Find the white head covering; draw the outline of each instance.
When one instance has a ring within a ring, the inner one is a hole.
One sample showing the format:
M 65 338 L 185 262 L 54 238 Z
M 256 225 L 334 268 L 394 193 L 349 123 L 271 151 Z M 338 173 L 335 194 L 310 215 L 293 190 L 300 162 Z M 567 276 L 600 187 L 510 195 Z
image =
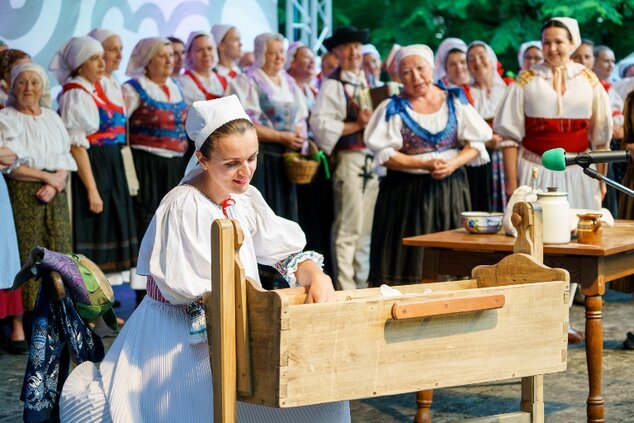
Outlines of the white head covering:
M 93 38 L 86 36 L 74 37 L 68 41 L 56 52 L 51 61 L 48 68 L 53 74 L 59 83 L 63 84 L 66 79 L 77 69 L 92 56 L 104 52 L 100 42 Z
M 394 44 L 391 48 L 384 62 L 384 66 L 386 70 L 390 68 L 395 59 L 396 55 L 401 48 L 402 47 L 398 44 Z
M 213 37 L 212 37 L 210 33 L 203 31 L 194 31 L 189 34 L 185 49 L 185 57 L 186 67 L 190 69 L 193 68 L 193 63 L 189 56 L 190 50 L 195 39 L 202 36 L 205 36 L 209 38 L 212 46 L 213 51 L 215 52 L 217 47 Z M 218 59 L 214 56 L 214 62 Z
M 572 37 L 572 42 L 573 46 L 570 52 L 570 56 L 582 43 L 578 22 L 576 19 L 567 17 L 554 17 L 549 20 L 554 20 L 559 22 L 563 24 L 567 28 L 570 33 Z
M 522 68 L 524 56 L 527 50 L 534 47 L 539 49 L 539 50 L 543 51 L 543 49 L 541 41 L 529 41 L 521 44 L 521 45 L 518 52 L 518 61 L 520 69 Z
M 149 38 L 141 39 L 135 46 L 131 54 L 126 71 L 126 75 L 132 77 L 143 75 L 145 71 L 145 68 L 149 62 L 163 45 L 171 45 L 171 43 L 168 39 L 160 37 L 151 37 Z
M 244 110 L 236 94 L 216 99 L 207 101 L 197 101 L 193 103 L 189 109 L 186 120 L 186 131 L 190 139 L 194 140 L 196 149 L 199 150 L 206 140 L 214 131 L 230 121 L 241 119 L 251 120 Z M 194 154 L 188 164 L 183 180 L 189 179 L 202 171 L 197 166 L 198 162 Z
M 380 54 L 377 49 L 373 44 L 366 44 L 362 46 L 362 55 L 365 56 L 366 54 L 370 54 L 377 58 L 378 60 L 382 60 Z
M 87 34 L 87 35 L 95 39 L 101 43 L 103 44 L 104 41 L 112 36 L 117 36 L 119 35 L 114 32 L 106 29 L 96 28 L 92 30 Z
M 400 48 L 395 58 L 395 63 L 397 71 L 399 70 L 400 64 L 402 60 L 406 57 L 411 56 L 418 56 L 425 60 L 433 69 L 434 65 L 434 58 L 433 51 L 428 46 L 421 44 L 415 44 Z
M 303 47 L 306 47 L 306 45 L 300 41 L 298 41 L 290 44 L 287 51 L 285 65 L 284 64 L 284 69 L 288 71 L 290 68 L 292 64 L 295 59 L 295 56 L 298 50 Z
M 618 74 L 621 79 L 624 78 L 626 74 L 628 69 L 632 66 L 634 66 L 634 54 L 630 54 L 630 55 L 621 60 L 618 64 Z
M 255 61 L 254 65 L 256 68 L 260 68 L 264 65 L 267 45 L 270 40 L 278 40 L 283 42 L 285 49 L 287 45 L 287 41 L 285 37 L 278 33 L 262 33 L 257 36 L 254 41 L 254 55 Z
M 45 69 L 38 64 L 29 62 L 14 66 L 11 72 L 11 85 L 9 95 L 7 102 L 7 106 L 14 106 L 16 101 L 13 91 L 17 77 L 23 72 L 28 71 L 34 72 L 42 79 L 42 95 L 38 104 L 42 107 L 51 108 L 51 102 L 50 81 Z
M 491 64 L 492 69 L 491 71 L 494 84 L 501 84 L 506 85 L 504 81 L 498 72 L 498 60 L 496 55 L 492 48 L 486 43 L 479 40 L 471 42 L 468 46 L 467 51 L 467 58 L 468 56 L 468 51 L 477 46 L 481 46 L 485 48 L 488 57 Z
M 467 50 L 467 46 L 465 42 L 458 38 L 449 37 L 443 40 L 436 50 L 434 69 L 434 80 L 437 81 L 443 79 L 446 75 L 446 62 L 449 52 L 456 49 L 466 54 Z
M 214 24 L 211 30 L 211 33 L 215 42 L 216 46 L 220 44 L 228 32 L 233 28 L 235 28 L 236 27 L 232 25 L 220 24 Z

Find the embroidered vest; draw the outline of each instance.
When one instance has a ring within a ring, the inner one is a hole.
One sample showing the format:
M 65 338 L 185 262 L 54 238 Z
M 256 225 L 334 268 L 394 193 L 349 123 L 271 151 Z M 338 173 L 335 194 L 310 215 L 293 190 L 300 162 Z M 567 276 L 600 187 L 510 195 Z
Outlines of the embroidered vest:
M 264 80 L 256 71 L 249 75 L 256 83 L 259 89 L 259 102 L 262 114 L 259 118 L 261 124 L 272 128 L 279 131 L 286 131 L 295 132 L 294 126 L 299 108 L 295 102 L 283 102 L 272 99 L 272 93 L 268 87 L 268 81 Z M 298 89 L 291 77 L 286 74 L 281 76 L 287 79 L 288 84 L 291 91 Z
M 354 133 L 342 136 L 337 143 L 335 147 L 335 151 L 356 150 L 360 150 L 366 148 L 363 138 L 363 129 Z M 346 116 L 343 121 L 344 123 L 356 121 L 360 110 L 359 106 L 353 98 L 349 96 L 344 88 L 344 92 L 346 101 Z M 350 84 L 349 82 L 343 81 L 341 79 L 341 67 L 332 72 L 328 78 L 338 81 L 343 85 Z
M 140 105 L 129 118 L 129 128 L 130 144 L 133 145 L 150 147 L 173 151 L 179 153 L 186 153 L 188 140 L 185 130 L 185 122 L 187 114 L 187 105 L 182 99 L 179 103 L 162 102 L 152 99 L 136 79 L 132 79 L 127 82 L 137 91 L 140 97 Z
M 90 95 L 93 99 L 98 109 L 100 119 L 100 123 L 97 132 L 86 136 L 91 146 L 95 145 L 97 146 L 117 144 L 125 144 L 125 114 L 123 108 L 112 103 L 108 100 L 99 83 L 96 84 L 96 96 L 89 92 L 83 85 L 74 82 L 70 82 L 63 85 L 63 93 L 67 92 L 73 89 L 81 89 Z

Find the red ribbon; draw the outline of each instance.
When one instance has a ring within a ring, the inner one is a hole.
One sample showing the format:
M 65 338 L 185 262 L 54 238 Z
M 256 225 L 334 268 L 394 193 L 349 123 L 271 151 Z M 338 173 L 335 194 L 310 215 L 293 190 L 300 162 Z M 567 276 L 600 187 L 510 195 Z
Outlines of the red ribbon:
M 235 204 L 235 200 L 230 196 L 223 201 L 223 202 L 221 206 L 222 208 L 223 215 L 227 218 L 229 218 L 226 208 L 236 205 Z

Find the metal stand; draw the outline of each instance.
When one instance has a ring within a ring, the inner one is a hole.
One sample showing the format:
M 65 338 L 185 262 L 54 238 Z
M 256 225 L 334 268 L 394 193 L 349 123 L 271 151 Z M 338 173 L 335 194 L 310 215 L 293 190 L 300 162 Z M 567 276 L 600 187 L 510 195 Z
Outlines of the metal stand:
M 595 169 L 589 167 L 589 165 L 579 165 L 583 167 L 583 173 L 593 178 L 606 183 L 608 185 L 634 198 L 634 190 L 628 188 L 601 174 Z

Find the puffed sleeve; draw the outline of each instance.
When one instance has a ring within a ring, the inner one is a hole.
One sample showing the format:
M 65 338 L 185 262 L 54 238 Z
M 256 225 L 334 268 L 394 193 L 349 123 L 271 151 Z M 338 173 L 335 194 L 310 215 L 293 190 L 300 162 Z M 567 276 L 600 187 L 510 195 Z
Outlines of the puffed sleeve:
M 54 130 L 55 136 L 62 147 L 49 161 L 54 169 L 61 169 L 71 171 L 77 171 L 78 167 L 70 151 L 70 148 L 72 144 L 70 136 L 64 125 L 64 124 L 60 117 L 54 112 L 51 110 L 47 117 L 50 117 L 50 123 Z
M 22 139 L 21 135 L 24 129 L 20 122 L 15 119 L 12 119 L 7 115 L 8 109 L 4 109 L 3 111 L 0 111 L 0 147 L 4 147 L 8 148 L 16 155 L 17 159 L 7 168 L 3 168 L 3 173 L 9 173 L 21 165 L 28 164 L 29 159 L 26 147 L 20 140 Z
M 612 112 L 613 124 L 622 126 L 624 123 L 623 108 L 624 110 L 624 102 L 620 95 L 613 89 L 608 90 L 608 95 L 610 100 L 611 108 Z
M 161 202 L 143 238 L 139 252 L 137 271 L 139 275 L 152 276 L 162 295 L 172 304 L 186 304 L 210 289 L 211 271 L 211 246 L 210 229 L 214 218 L 207 200 L 188 189 L 180 187 L 169 192 Z
M 71 145 L 80 146 L 89 149 L 90 145 L 86 137 L 87 135 L 95 133 L 99 128 L 100 120 L 98 109 L 91 95 L 80 89 L 72 89 L 62 94 L 59 100 L 59 113 L 70 136 L 71 141 Z
M 251 231 L 257 262 L 265 265 L 272 266 L 292 255 L 302 251 L 306 243 L 305 235 L 297 223 L 277 216 L 264 200 L 260 192 L 251 185 L 245 194 L 250 206 L 247 217 Z
M 134 87 L 130 84 L 126 82 L 122 85 L 122 89 L 125 106 L 126 113 L 129 118 L 135 110 L 139 107 L 140 103 L 140 98 L 139 94 Z
M 259 92 L 254 81 L 245 74 L 240 74 L 230 82 L 227 91 L 229 95 L 233 94 L 237 95 L 245 111 L 253 121 L 253 123 L 260 124 L 264 124 L 261 120 L 261 116 L 262 112 L 260 107 L 259 98 Z
M 494 119 L 493 130 L 498 134 L 504 138 L 503 147 L 512 146 L 518 146 L 525 135 L 524 93 L 524 89 L 522 88 L 522 84 L 518 82 L 509 86 L 503 99 L 498 107 L 497 113 Z
M 597 82 L 593 87 L 592 110 L 592 114 L 589 125 L 589 132 L 591 148 L 595 151 L 600 150 L 610 150 L 610 141 L 612 137 L 613 127 L 612 113 L 609 96 L 603 86 Z
M 391 99 L 387 99 L 380 103 L 373 113 L 364 131 L 364 139 L 365 143 L 375 156 L 375 161 L 378 165 L 382 165 L 395 155 L 402 147 L 403 143 L 401 132 L 403 123 L 400 115 L 393 115 L 390 119 L 386 121 L 386 111 Z
M 458 140 L 464 143 L 469 143 L 470 146 L 478 151 L 479 155 L 467 163 L 468 166 L 480 166 L 489 162 L 490 158 L 485 146 L 485 142 L 493 137 L 493 132 L 490 127 L 472 105 L 468 104 L 462 104 L 459 100 L 454 99 L 456 111 L 456 117 L 458 124 Z
M 331 154 L 342 135 L 344 128 L 344 120 L 346 116 L 346 100 L 343 85 L 338 81 L 331 79 L 325 79 L 322 83 L 313 112 L 310 118 L 310 127 L 315 137 L 317 143 L 327 154 Z
M 177 81 L 180 86 L 187 105 L 191 106 L 194 101 L 200 100 L 204 100 L 203 96 L 191 77 L 185 74 L 178 77 Z

